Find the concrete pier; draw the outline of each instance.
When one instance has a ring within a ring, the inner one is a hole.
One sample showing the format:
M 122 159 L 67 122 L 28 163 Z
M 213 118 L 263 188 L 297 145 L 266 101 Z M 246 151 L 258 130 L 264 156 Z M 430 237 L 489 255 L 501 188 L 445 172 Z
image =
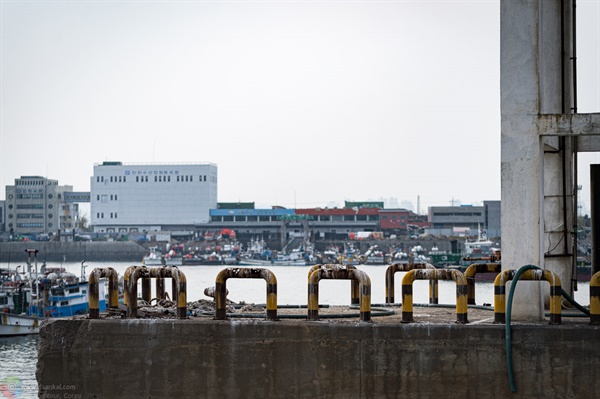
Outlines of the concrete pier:
M 469 324 L 419 322 L 407 324 L 394 317 L 377 318 L 373 322 L 284 320 L 276 321 L 237 319 L 219 321 L 208 318 L 195 318 L 187 320 L 161 319 L 99 319 L 56 320 L 42 326 L 37 374 L 41 397 L 126 398 L 429 398 L 586 398 L 597 397 L 600 390 L 600 344 L 600 327 L 589 326 L 587 318 L 556 325 L 544 323 L 512 325 L 512 351 L 516 393 L 510 391 L 505 350 L 505 326 L 474 317 Z

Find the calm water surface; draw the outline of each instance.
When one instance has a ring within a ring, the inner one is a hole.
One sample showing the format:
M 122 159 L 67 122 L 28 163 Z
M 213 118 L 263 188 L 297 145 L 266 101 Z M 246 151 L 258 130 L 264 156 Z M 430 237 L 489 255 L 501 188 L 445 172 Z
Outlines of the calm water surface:
M 37 397 L 37 385 L 35 374 L 39 336 L 0 338 L 0 398 L 8 397 L 33 398 Z M 269 267 L 277 279 L 277 296 L 278 304 L 307 305 L 308 267 L 279 267 Z M 214 286 L 216 275 L 226 266 L 181 266 L 180 270 L 185 274 L 187 281 L 187 302 L 202 299 L 210 299 L 203 294 L 205 288 Z M 266 303 L 266 282 L 261 279 L 228 279 L 226 283 L 229 292 L 228 299 L 235 302 L 244 301 L 248 303 Z M 322 280 L 319 284 L 319 304 L 348 305 L 350 300 L 350 281 Z M 380 304 L 385 302 L 385 266 L 358 266 L 357 268 L 367 273 L 371 281 L 371 299 L 373 304 Z M 456 304 L 456 284 L 451 281 L 439 281 L 439 304 Z M 493 304 L 493 282 L 476 283 L 476 304 Z M 415 304 L 428 303 L 429 288 L 428 281 L 417 280 L 413 284 L 413 300 Z M 93 263 L 89 262 L 85 271 L 86 276 L 95 268 L 112 267 L 122 276 L 126 268 L 133 264 L 129 262 L 105 262 Z M 575 292 L 575 301 L 584 306 L 589 305 L 589 283 L 579 283 L 579 290 Z M 404 272 L 398 272 L 395 276 L 395 296 L 397 302 L 401 302 L 401 283 Z M 61 265 L 78 276 L 82 273 L 80 263 L 66 263 Z M 15 269 L 19 264 L 22 271 L 24 267 L 24 263 L 0 263 L 0 267 Z M 167 281 L 166 288 L 170 293 L 170 285 Z M 55 263 L 47 266 L 60 266 Z

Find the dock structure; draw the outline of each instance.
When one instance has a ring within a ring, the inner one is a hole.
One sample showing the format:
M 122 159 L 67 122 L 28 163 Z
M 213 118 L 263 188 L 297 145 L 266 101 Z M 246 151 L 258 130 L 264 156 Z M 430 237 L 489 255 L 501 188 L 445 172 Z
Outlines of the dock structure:
M 600 386 L 597 371 L 600 367 L 600 348 L 589 341 L 600 334 L 600 327 L 588 325 L 590 319 L 566 320 L 559 326 L 545 322 L 512 325 L 512 357 L 517 393 L 511 393 L 505 355 L 505 325 L 494 323 L 493 311 L 483 315 L 470 308 L 468 324 L 456 323 L 453 309 L 415 308 L 414 323 L 402 323 L 400 313 L 387 317 L 374 317 L 368 324 L 355 319 L 311 321 L 283 319 L 269 322 L 266 318 L 217 320 L 211 318 L 167 319 L 56 320 L 42 327 L 38 369 L 38 382 L 45 397 L 60 393 L 81 394 L 86 397 L 139 398 L 157 397 L 208 398 L 385 398 L 440 397 L 449 399 L 480 398 L 537 398 L 589 398 L 597 396 Z M 57 390 L 66 386 L 74 388 L 69 392 Z
M 466 318 L 467 287 L 461 280 L 460 288 L 461 305 L 456 307 L 461 322 L 442 320 L 434 308 L 412 309 L 411 323 L 403 323 L 400 315 L 364 320 L 320 320 L 285 320 L 278 311 L 277 320 L 229 318 L 220 321 L 213 317 L 180 319 L 127 319 L 115 318 L 54 320 L 42 326 L 37 374 L 41 397 L 78 397 L 335 398 L 413 398 L 417 397 L 470 398 L 585 398 L 599 396 L 600 327 L 586 318 L 564 317 L 557 299 L 559 289 L 572 294 L 575 236 L 571 234 L 576 207 L 576 153 L 600 150 L 600 114 L 576 114 L 575 69 L 574 0 L 501 0 L 502 206 L 502 270 L 512 270 L 529 264 L 544 271 L 530 276 L 553 274 L 550 288 L 538 281 L 524 282 L 514 298 L 514 323 L 510 324 L 510 312 L 484 315 L 470 308 Z M 551 325 L 545 320 L 544 297 L 552 296 Z M 504 304 L 505 286 L 499 284 L 498 302 Z M 594 283 L 594 305 L 598 305 L 598 292 Z M 596 323 L 599 306 L 593 306 Z
M 576 25 L 575 0 L 533 0 L 528 1 L 502 1 L 500 5 L 501 13 L 501 183 L 502 268 L 507 270 L 523 264 L 532 264 L 557 274 L 562 282 L 562 288 L 572 295 L 575 287 L 577 235 L 573 233 L 577 214 L 577 153 L 598 151 L 600 147 L 600 114 L 577 114 L 576 81 Z M 515 301 L 515 317 L 525 320 L 538 320 L 543 317 L 544 303 L 549 299 L 549 290 L 541 284 L 536 284 L 523 291 L 518 292 Z M 592 191 L 592 198 L 600 193 L 593 193 L 600 189 L 598 184 Z

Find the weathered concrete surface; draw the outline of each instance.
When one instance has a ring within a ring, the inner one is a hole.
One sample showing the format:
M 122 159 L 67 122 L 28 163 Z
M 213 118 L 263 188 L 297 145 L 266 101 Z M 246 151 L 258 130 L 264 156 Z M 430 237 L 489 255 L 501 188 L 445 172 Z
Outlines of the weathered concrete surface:
M 56 320 L 42 327 L 37 376 L 40 387 L 40 397 L 62 397 L 135 398 L 407 398 L 592 398 L 600 391 L 600 328 L 588 326 L 585 321 L 554 326 L 543 324 L 520 324 L 512 327 L 513 361 L 517 390 L 514 394 L 510 392 L 505 353 L 505 326 L 492 324 L 440 324 L 424 323 L 404 324 L 388 320 L 369 323 L 351 322 L 287 320 L 272 322 L 261 320 L 234 320 L 220 321 L 205 318 L 185 320 L 86 320 Z
M 91 261 L 124 261 L 141 262 L 147 251 L 144 247 L 134 242 L 50 242 L 52 241 L 40 242 L 4 242 L 0 243 L 0 262 L 25 262 L 27 258 L 26 249 L 38 249 L 39 253 L 37 255 L 38 261 L 45 260 L 49 262 L 61 262 L 65 259 L 69 262 L 80 262 L 84 260 Z

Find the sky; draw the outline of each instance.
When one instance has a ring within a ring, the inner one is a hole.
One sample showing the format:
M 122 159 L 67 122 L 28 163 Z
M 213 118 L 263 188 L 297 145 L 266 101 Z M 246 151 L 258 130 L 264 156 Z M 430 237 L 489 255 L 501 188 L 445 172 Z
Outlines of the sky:
M 380 1 L 58 1 L 0 0 L 0 200 L 5 198 L 4 188 L 20 176 L 41 175 L 72 186 L 75 191 L 89 191 L 94 164 L 110 161 L 129 163 L 215 163 L 218 167 L 218 202 L 254 202 L 258 209 L 277 205 L 293 208 L 343 206 L 344 201 L 385 201 L 387 208 L 402 207 L 425 214 L 429 206 L 474 204 L 500 199 L 500 8 L 498 0 Z M 578 71 L 579 112 L 600 112 L 600 0 L 578 0 Z M 595 153 L 589 162 L 600 162 Z

